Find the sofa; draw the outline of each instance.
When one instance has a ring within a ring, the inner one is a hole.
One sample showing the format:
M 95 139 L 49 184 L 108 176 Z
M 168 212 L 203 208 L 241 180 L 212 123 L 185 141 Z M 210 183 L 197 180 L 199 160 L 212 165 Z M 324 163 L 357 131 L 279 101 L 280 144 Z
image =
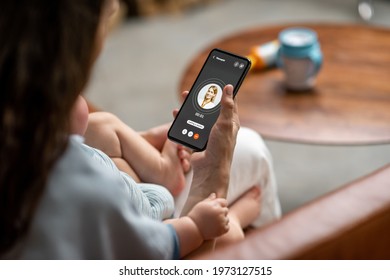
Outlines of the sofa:
M 374 172 L 337 189 L 285 215 L 281 219 L 262 228 L 252 229 L 247 232 L 246 238 L 242 241 L 216 250 L 211 253 L 203 254 L 196 257 L 200 259 L 276 259 L 335 260 L 342 259 L 355 260 L 390 259 L 390 163 Z

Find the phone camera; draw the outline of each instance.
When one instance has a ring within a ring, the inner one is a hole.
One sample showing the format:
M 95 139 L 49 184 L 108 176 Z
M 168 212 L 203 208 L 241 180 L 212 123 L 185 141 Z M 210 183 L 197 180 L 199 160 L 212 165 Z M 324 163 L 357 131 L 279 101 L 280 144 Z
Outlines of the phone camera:
M 237 60 L 234 64 L 234 67 L 238 67 L 239 66 L 239 62 Z
M 243 64 L 245 63 L 242 63 L 239 65 L 239 69 L 243 69 L 245 65 Z

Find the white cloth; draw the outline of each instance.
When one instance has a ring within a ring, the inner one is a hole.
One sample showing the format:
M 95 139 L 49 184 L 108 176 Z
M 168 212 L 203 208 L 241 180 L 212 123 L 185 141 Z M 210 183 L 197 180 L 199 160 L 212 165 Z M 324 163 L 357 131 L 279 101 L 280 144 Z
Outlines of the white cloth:
M 252 226 L 258 227 L 264 225 L 280 218 L 281 214 L 281 208 L 277 192 L 277 188 L 271 155 L 260 135 L 251 129 L 242 127 L 239 131 L 232 162 L 229 189 L 227 199 L 229 203 L 233 202 L 240 196 L 255 185 L 260 186 L 262 197 L 262 205 L 261 212 L 258 218 L 253 222 Z M 179 217 L 189 193 L 192 179 L 192 171 L 187 175 L 186 186 L 184 190 L 175 200 L 175 217 Z

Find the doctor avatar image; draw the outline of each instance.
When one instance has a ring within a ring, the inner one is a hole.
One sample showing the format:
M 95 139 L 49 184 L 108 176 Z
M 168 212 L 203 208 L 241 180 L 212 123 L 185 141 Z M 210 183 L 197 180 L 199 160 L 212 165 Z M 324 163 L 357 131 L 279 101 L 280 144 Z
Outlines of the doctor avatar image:
M 218 105 L 220 102 L 222 94 L 222 90 L 221 87 L 215 84 L 208 84 L 201 89 L 198 95 L 197 100 L 200 107 L 204 109 L 211 109 Z

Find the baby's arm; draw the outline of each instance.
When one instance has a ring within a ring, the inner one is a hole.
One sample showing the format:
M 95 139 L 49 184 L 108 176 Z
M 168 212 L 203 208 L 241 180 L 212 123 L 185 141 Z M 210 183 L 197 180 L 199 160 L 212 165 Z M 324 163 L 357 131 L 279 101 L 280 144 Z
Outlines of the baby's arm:
M 227 217 L 228 209 L 226 200 L 222 198 L 216 198 L 216 196 L 213 192 L 209 197 L 195 205 L 188 215 L 177 219 L 166 220 L 165 222 L 173 225 L 177 233 L 180 243 L 180 251 L 181 257 L 185 256 L 201 246 L 204 241 L 210 240 L 222 235 L 229 230 L 229 221 Z

